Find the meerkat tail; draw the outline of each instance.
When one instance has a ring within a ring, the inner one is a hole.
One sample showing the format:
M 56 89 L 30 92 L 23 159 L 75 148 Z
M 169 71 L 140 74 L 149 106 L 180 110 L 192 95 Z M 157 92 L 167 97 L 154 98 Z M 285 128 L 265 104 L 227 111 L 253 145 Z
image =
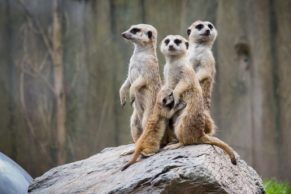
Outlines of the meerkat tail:
M 136 150 L 135 150 L 131 159 L 126 165 L 122 167 L 121 171 L 123 171 L 129 167 L 131 165 L 136 162 L 141 152 L 141 149 L 140 148 L 136 148 Z
M 232 164 L 236 165 L 237 163 L 237 162 L 233 149 L 227 144 L 221 140 L 215 137 L 209 136 L 210 135 L 205 135 L 200 138 L 201 143 L 210 144 L 210 145 L 214 145 L 224 150 L 229 156 L 231 160 Z
M 209 111 L 205 110 L 204 112 L 205 118 L 205 130 L 204 130 L 207 135 L 214 135 L 216 131 L 216 126 L 214 121 L 210 115 Z

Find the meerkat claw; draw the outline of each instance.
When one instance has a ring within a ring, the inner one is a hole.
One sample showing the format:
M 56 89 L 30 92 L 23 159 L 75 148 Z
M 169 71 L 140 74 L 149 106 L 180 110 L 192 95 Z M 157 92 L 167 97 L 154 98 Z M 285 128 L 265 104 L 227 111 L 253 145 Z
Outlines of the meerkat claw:
M 132 105 L 134 103 L 135 99 L 135 97 L 132 97 L 130 100 L 130 104 Z

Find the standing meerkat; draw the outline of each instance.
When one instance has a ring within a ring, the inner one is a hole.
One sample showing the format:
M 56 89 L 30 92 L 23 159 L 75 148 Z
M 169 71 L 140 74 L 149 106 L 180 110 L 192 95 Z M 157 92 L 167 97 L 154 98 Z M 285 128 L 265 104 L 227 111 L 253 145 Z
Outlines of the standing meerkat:
M 130 59 L 128 72 L 128 76 L 121 87 L 119 92 L 121 105 L 124 106 L 126 102 L 126 95 L 129 91 L 130 102 L 133 106 L 133 113 L 130 120 L 131 134 L 133 141 L 136 142 L 142 133 L 142 129 L 143 129 L 155 103 L 156 96 L 161 86 L 161 79 L 159 73 L 159 68 L 158 61 L 156 53 L 157 35 L 157 30 L 153 26 L 146 24 L 138 24 L 132 26 L 126 31 L 122 33 L 123 37 L 133 43 L 134 47 L 134 52 Z
M 168 88 L 162 88 L 158 94 L 155 106 L 154 105 L 153 111 L 148 120 L 145 128 L 141 136 L 136 143 L 135 150 L 131 160 L 122 168 L 122 172 L 124 170 L 134 163 L 135 163 L 141 153 L 144 156 L 150 156 L 156 153 L 160 150 L 161 142 L 166 132 L 167 124 L 168 119 L 172 117 L 174 113 L 182 109 L 186 106 L 183 102 L 179 103 L 175 108 L 173 108 L 174 104 L 174 99 L 172 90 Z
M 214 26 L 214 25 L 207 21 L 203 21 L 197 20 L 187 29 L 187 33 L 189 37 L 189 48 L 187 53 L 190 63 L 194 70 L 196 74 L 202 88 L 205 108 L 205 114 L 209 115 L 209 119 L 206 123 L 205 132 L 209 134 L 214 134 L 216 126 L 210 115 L 211 102 L 211 98 L 216 70 L 215 65 L 215 60 L 211 49 L 215 40 L 217 36 L 217 31 Z
M 173 95 L 175 103 L 182 101 L 186 103 L 186 107 L 181 112 L 174 124 L 174 131 L 179 143 L 167 146 L 166 149 L 174 149 L 184 145 L 197 144 L 208 144 L 217 146 L 224 150 L 230 157 L 232 163 L 236 165 L 236 158 L 233 149 L 228 145 L 219 139 L 211 136 L 205 133 L 205 122 L 209 114 L 205 114 L 202 90 L 195 72 L 190 65 L 187 56 L 187 51 L 188 43 L 185 38 L 179 35 L 169 35 L 161 42 L 161 52 L 164 54 L 166 61 L 164 68 L 164 72 L 165 86 L 173 90 Z

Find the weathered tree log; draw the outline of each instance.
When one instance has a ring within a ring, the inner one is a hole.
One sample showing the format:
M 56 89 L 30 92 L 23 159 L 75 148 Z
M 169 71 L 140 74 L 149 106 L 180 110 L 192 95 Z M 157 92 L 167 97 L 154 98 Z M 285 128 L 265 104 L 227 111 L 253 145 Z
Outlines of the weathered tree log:
M 29 193 L 96 193 L 100 194 L 107 193 L 127 193 L 181 193 L 185 194 L 190 193 L 194 194 L 209 193 L 217 193 L 222 194 L 227 193 L 238 194 L 255 193 L 259 194 L 264 192 L 262 181 L 254 169 L 247 165 L 243 160 L 238 159 L 238 165 L 232 165 L 228 156 L 219 148 L 207 145 L 200 145 L 188 146 L 175 150 L 163 151 L 151 157 L 142 159 L 137 162 L 124 171 L 121 171 L 121 167 L 129 160 L 131 156 L 120 156 L 121 153 L 133 148 L 133 145 L 126 145 L 113 148 L 108 148 L 90 158 L 61 166 L 52 169 L 43 175 L 35 179 L 29 188 Z

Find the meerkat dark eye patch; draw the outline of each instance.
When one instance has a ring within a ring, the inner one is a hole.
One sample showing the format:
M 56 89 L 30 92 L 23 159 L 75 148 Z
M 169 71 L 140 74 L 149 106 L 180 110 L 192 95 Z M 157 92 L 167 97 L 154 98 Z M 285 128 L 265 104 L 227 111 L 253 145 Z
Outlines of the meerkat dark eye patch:
M 175 39 L 174 42 L 177 46 L 180 44 L 181 44 L 182 40 L 178 39 Z
M 200 30 L 205 26 L 202 24 L 198 24 L 195 28 L 199 30 Z
M 187 29 L 187 34 L 189 37 L 191 33 L 191 29 Z
M 137 34 L 136 33 L 141 31 L 141 29 L 135 28 L 134 28 L 129 31 L 133 34 Z
M 148 31 L 147 34 L 149 39 L 153 38 L 152 37 L 152 31 Z
M 167 39 L 163 42 L 167 45 L 168 45 L 170 41 L 171 40 Z
M 188 50 L 189 44 L 188 42 L 185 42 L 186 47 Z
M 209 29 L 212 30 L 213 29 L 213 25 L 212 24 L 208 24 Z

